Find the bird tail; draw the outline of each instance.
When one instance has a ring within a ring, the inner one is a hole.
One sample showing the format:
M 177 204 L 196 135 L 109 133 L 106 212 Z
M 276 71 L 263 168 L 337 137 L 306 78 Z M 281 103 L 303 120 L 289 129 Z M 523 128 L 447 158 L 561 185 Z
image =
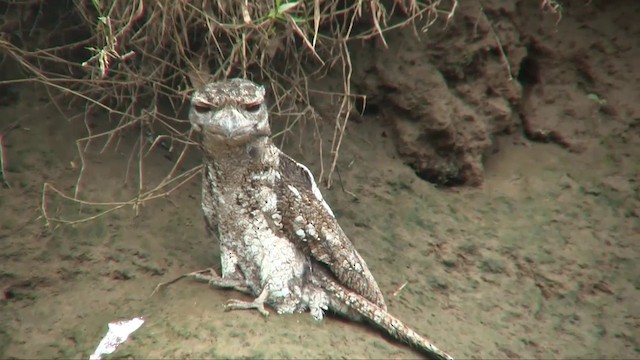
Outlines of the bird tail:
M 453 357 L 436 347 L 432 342 L 404 324 L 402 321 L 391 315 L 386 311 L 360 295 L 347 289 L 328 276 L 322 274 L 321 282 L 328 292 L 335 295 L 336 298 L 343 302 L 351 309 L 362 315 L 366 319 L 372 322 L 377 326 L 383 329 L 391 336 L 413 347 L 420 352 L 425 354 L 428 358 L 436 360 L 453 360 Z

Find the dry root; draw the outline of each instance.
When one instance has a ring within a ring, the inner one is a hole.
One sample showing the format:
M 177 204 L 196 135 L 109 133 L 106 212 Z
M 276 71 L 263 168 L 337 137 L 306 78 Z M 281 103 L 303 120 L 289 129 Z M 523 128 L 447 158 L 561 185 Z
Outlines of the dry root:
M 73 195 L 62 193 L 49 184 L 44 185 L 43 202 L 49 191 L 79 202 L 80 185 L 85 168 L 83 153 L 92 141 L 104 139 L 105 147 L 111 145 L 123 131 L 134 130 L 141 134 L 133 157 L 142 163 L 145 152 L 167 143 L 179 145 L 184 152 L 190 143 L 188 124 L 174 117 L 184 106 L 192 88 L 202 82 L 238 76 L 269 84 L 275 101 L 272 110 L 274 116 L 284 118 L 287 126 L 280 136 L 285 137 L 296 123 L 309 118 L 313 121 L 319 119 L 309 101 L 309 79 L 321 77 L 334 68 L 340 72 L 343 82 L 343 90 L 329 95 L 340 97 L 340 108 L 335 119 L 328 170 L 323 164 L 320 180 L 331 186 L 339 152 L 356 94 L 350 89 L 352 68 L 348 44 L 355 40 L 377 40 L 386 46 L 385 32 L 398 27 L 411 26 L 417 31 L 425 31 L 441 18 L 445 24 L 452 19 L 458 0 L 330 1 L 311 0 L 301 1 L 256 1 L 110 0 L 74 1 L 33 0 L 11 2 L 0 7 L 0 52 L 8 55 L 20 64 L 26 75 L 24 79 L 0 82 L 36 82 L 45 86 L 55 106 L 65 115 L 69 107 L 80 105 L 88 135 L 77 141 L 80 158 L 78 182 Z M 175 167 L 154 191 L 145 192 L 142 171 L 139 175 L 139 195 L 133 200 L 111 204 L 115 208 L 131 205 L 137 209 L 141 202 L 166 194 L 168 183 L 191 177 L 194 173 L 175 175 Z M 112 124 L 110 132 L 94 133 L 89 118 L 97 112 L 107 114 Z M 65 221 L 50 216 L 44 202 L 41 208 L 48 221 Z

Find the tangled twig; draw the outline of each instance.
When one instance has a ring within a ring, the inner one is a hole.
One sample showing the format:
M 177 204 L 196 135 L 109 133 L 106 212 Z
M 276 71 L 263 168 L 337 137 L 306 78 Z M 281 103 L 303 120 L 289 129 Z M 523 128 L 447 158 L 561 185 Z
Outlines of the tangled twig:
M 329 95 L 341 97 L 331 140 L 330 163 L 326 172 L 322 157 L 322 141 L 320 141 L 321 171 L 320 180 L 331 186 L 355 95 L 350 87 L 352 70 L 349 48 L 350 42 L 379 38 L 385 43 L 385 32 L 404 26 L 413 26 L 424 31 L 441 18 L 447 23 L 457 7 L 457 0 L 396 0 L 390 9 L 381 0 L 344 2 L 336 0 L 268 1 L 166 1 L 134 0 L 75 1 L 53 8 L 49 1 L 36 1 L 10 3 L 4 16 L 21 20 L 1 31 L 11 31 L 11 36 L 0 36 L 0 49 L 13 58 L 30 75 L 26 80 L 44 85 L 55 107 L 68 118 L 68 107 L 79 104 L 85 109 L 82 116 L 88 135 L 76 141 L 79 156 L 78 177 L 73 194 L 64 197 L 79 202 L 82 181 L 86 170 L 84 153 L 91 142 L 99 138 L 105 138 L 103 149 L 116 144 L 123 131 L 137 131 L 138 139 L 129 159 L 129 164 L 138 163 L 138 197 L 112 206 L 135 206 L 154 196 L 144 190 L 144 155 L 166 141 L 184 145 L 177 161 L 182 161 L 189 143 L 188 125 L 165 114 L 178 114 L 194 85 L 189 74 L 203 71 L 211 81 L 238 75 L 271 84 L 275 96 L 274 113 L 285 120 L 285 130 L 277 135 L 285 138 L 297 124 L 308 118 L 315 123 L 314 135 L 319 135 L 318 117 L 309 98 L 310 79 L 324 76 L 330 68 L 341 69 L 343 91 Z M 90 114 L 106 113 L 113 123 L 110 131 L 93 133 Z M 180 178 L 175 165 L 164 180 Z M 33 32 L 45 32 L 44 41 L 34 42 Z M 46 184 L 43 189 L 43 202 L 48 191 L 55 191 L 53 185 Z M 65 220 L 49 216 L 43 203 L 43 213 L 48 221 Z M 154 134 L 147 148 L 146 135 Z M 162 104 L 170 105 L 160 110 Z

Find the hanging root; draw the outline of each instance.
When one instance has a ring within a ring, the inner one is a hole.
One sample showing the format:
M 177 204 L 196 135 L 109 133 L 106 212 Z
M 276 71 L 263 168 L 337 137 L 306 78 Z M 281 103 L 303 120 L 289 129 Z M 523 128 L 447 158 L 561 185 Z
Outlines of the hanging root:
M 385 43 L 385 31 L 409 25 L 424 30 L 440 19 L 448 23 L 457 5 L 457 0 L 397 0 L 387 9 L 381 0 L 345 2 L 337 0 L 275 1 L 187 1 L 117 0 L 58 2 L 30 0 L 8 3 L 0 17 L 0 50 L 22 67 L 27 77 L 18 82 L 33 82 L 43 85 L 57 110 L 70 119 L 80 117 L 84 122 L 88 135 L 77 142 L 80 159 L 78 182 L 70 198 L 79 199 L 85 166 L 83 153 L 93 141 L 104 140 L 104 147 L 117 146 L 119 137 L 124 131 L 137 131 L 139 139 L 130 159 L 130 163 L 138 162 L 138 193 L 134 209 L 149 197 L 142 189 L 154 186 L 145 183 L 143 168 L 144 155 L 162 139 L 185 148 L 190 143 L 185 124 L 173 116 L 185 106 L 190 90 L 198 85 L 193 79 L 214 81 L 230 77 L 245 77 L 270 85 L 275 101 L 271 110 L 274 117 L 283 119 L 288 127 L 277 136 L 288 136 L 292 127 L 306 119 L 319 121 L 309 96 L 313 79 L 322 77 L 333 68 L 339 70 L 343 84 L 341 91 L 323 94 L 338 99 L 339 108 L 336 112 L 328 168 L 323 165 L 320 179 L 330 187 L 355 96 L 350 86 L 352 69 L 349 48 L 350 42 L 380 39 Z M 93 133 L 92 115 L 98 113 L 107 116 L 113 125 L 110 131 Z M 79 106 L 84 110 L 69 116 L 69 109 Z M 145 141 L 146 134 L 154 134 L 150 141 Z M 177 175 L 172 171 L 168 177 Z

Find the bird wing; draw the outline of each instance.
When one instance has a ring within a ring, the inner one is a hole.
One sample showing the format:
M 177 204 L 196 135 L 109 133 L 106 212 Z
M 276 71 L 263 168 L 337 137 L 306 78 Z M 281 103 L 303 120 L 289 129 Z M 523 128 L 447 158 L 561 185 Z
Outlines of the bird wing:
M 283 153 L 280 153 L 279 170 L 281 177 L 277 187 L 278 195 L 278 211 L 282 217 L 282 228 L 290 234 L 289 238 L 308 255 L 329 269 L 341 284 L 371 301 L 380 307 L 386 309 L 383 296 L 373 276 L 364 261 L 337 222 L 332 211 L 323 198 L 310 171 L 304 166 Z

